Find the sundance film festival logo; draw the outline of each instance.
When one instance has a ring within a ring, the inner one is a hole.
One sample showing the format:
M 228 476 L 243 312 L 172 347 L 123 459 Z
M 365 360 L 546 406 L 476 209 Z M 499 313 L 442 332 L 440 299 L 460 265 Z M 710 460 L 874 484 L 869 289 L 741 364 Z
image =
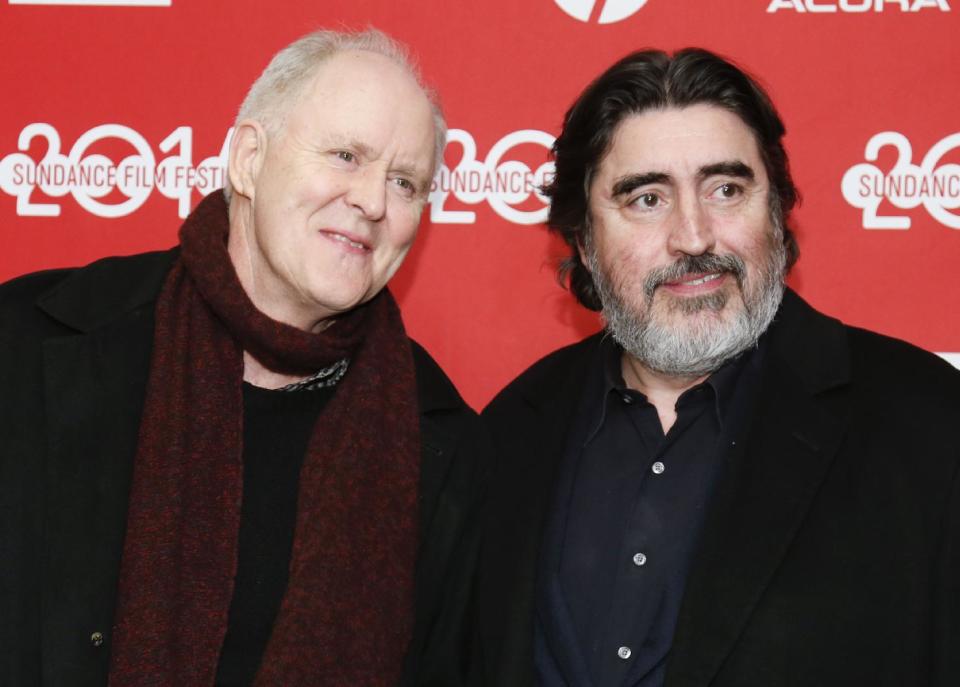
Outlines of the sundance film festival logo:
M 884 12 L 886 8 L 894 11 L 898 10 L 902 12 L 917 12 L 927 9 L 938 10 L 944 12 L 952 11 L 947 0 L 840 0 L 836 1 L 826 0 L 771 0 L 767 8 L 767 12 L 772 13 L 782 10 L 795 11 L 799 13 L 851 13 Z
M 592 17 L 598 12 L 595 21 L 599 24 L 608 24 L 618 22 L 630 17 L 646 5 L 648 0 L 554 0 L 557 5 L 568 15 L 582 22 L 590 22 Z
M 187 126 L 178 127 L 159 143 L 158 150 L 168 155 L 159 159 L 146 139 L 134 129 L 118 124 L 106 124 L 94 127 L 80 136 L 67 153 L 62 152 L 61 136 L 51 124 L 33 123 L 24 127 L 19 136 L 17 146 L 19 150 L 0 159 L 0 190 L 17 198 L 17 214 L 23 216 L 60 216 L 61 203 L 47 201 L 70 195 L 83 208 L 96 216 L 114 218 L 129 215 L 143 205 L 155 188 L 165 197 L 178 201 L 178 214 L 183 219 L 189 214 L 194 189 L 205 195 L 224 185 L 228 147 L 232 129 L 227 134 L 219 153 L 193 164 L 193 130 Z M 35 147 L 46 151 L 39 160 L 26 153 Z
M 17 151 L 0 158 L 0 191 L 16 198 L 17 215 L 31 217 L 52 217 L 61 215 L 61 200 L 68 196 L 92 215 L 107 218 L 124 217 L 138 210 L 155 191 L 177 203 L 178 216 L 185 218 L 191 209 L 195 191 L 205 196 L 224 185 L 231 129 L 223 141 L 219 153 L 195 163 L 193 128 L 184 125 L 175 129 L 158 144 L 159 156 L 140 132 L 120 124 L 103 124 L 86 131 L 66 151 L 57 128 L 47 123 L 32 123 L 24 127 L 17 138 Z M 454 164 L 442 166 L 433 182 L 430 195 L 430 219 L 436 224 L 470 224 L 476 222 L 476 212 L 463 207 L 486 203 L 499 217 L 522 226 L 544 222 L 548 204 L 539 187 L 553 179 L 553 162 L 543 160 L 555 139 L 548 133 L 530 129 L 511 132 L 496 142 L 484 156 L 480 156 L 473 136 L 463 129 L 450 129 L 447 142 L 454 144 L 449 156 L 460 155 Z
M 918 166 L 913 163 L 913 151 L 910 141 L 901 133 L 890 131 L 874 135 L 866 145 L 864 157 L 867 162 L 855 164 L 845 173 L 841 183 L 842 196 L 852 206 L 861 210 L 864 229 L 910 229 L 911 217 L 890 212 L 880 213 L 881 202 L 887 201 L 895 208 L 906 210 L 922 205 L 932 217 L 947 227 L 960 230 L 960 216 L 950 211 L 960 208 L 960 164 L 949 162 L 941 165 L 941 159 L 949 152 L 960 147 L 960 133 L 951 134 L 932 146 Z M 879 151 L 890 146 L 896 153 L 896 159 L 891 168 L 885 171 L 873 163 L 879 159 Z
M 552 161 L 541 162 L 534 168 L 519 159 L 520 148 L 551 149 L 555 138 L 543 131 L 529 129 L 511 132 L 495 143 L 481 161 L 473 135 L 464 130 L 451 128 L 448 133 L 448 144 L 458 144 L 462 149 L 461 159 L 451 168 L 446 164 L 437 172 L 430 194 L 430 219 L 435 224 L 470 224 L 476 222 L 476 213 L 470 210 L 457 210 L 448 208 L 451 198 L 467 205 L 487 203 L 496 214 L 510 222 L 523 225 L 537 224 L 547 220 L 547 199 L 540 193 L 540 187 L 553 179 L 554 165 Z M 528 154 L 528 159 L 542 159 L 546 155 L 532 156 Z

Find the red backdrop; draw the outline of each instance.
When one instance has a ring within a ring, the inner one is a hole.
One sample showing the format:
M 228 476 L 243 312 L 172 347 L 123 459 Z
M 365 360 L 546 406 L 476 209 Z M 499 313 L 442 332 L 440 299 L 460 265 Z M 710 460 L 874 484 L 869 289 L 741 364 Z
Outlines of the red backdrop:
M 555 285 L 554 266 L 564 249 L 541 225 L 545 204 L 531 189 L 549 168 L 547 149 L 568 105 L 587 82 L 616 59 L 634 48 L 701 46 L 727 55 L 762 79 L 788 125 L 787 145 L 804 201 L 795 218 L 803 255 L 789 282 L 814 305 L 852 323 L 907 339 L 960 364 L 956 263 L 960 255 L 960 9 L 954 0 L 522 0 L 390 2 L 386 0 L 327 0 L 322 3 L 279 0 L 100 0 L 99 6 L 80 0 L 0 0 L 0 80 L 4 94 L 0 117 L 0 280 L 41 268 L 81 264 L 99 257 L 171 246 L 181 217 L 222 179 L 220 154 L 233 116 L 247 88 L 277 49 L 315 27 L 378 27 L 413 46 L 426 77 L 440 92 L 452 133 L 442 171 L 415 248 L 393 283 L 411 332 L 433 352 L 473 405 L 480 407 L 509 379 L 542 354 L 597 329 L 598 322 Z

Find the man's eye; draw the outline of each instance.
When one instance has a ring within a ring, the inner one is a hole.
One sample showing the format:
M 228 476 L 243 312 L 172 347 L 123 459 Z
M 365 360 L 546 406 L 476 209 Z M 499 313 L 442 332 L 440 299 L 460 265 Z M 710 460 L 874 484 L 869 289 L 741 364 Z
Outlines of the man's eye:
M 738 184 L 730 183 L 724 183 L 718 187 L 717 192 L 722 198 L 734 198 L 742 193 L 742 189 Z
M 634 203 L 644 208 L 655 208 L 660 202 L 660 197 L 655 193 L 650 192 L 639 195 L 635 200 Z
M 346 151 L 336 151 L 335 156 L 342 161 L 349 163 L 356 161 L 356 156 L 352 152 Z
M 410 198 L 416 197 L 418 193 L 418 187 L 414 182 L 407 178 L 401 177 L 396 177 L 391 181 L 400 189 L 400 193 L 404 195 L 405 197 Z

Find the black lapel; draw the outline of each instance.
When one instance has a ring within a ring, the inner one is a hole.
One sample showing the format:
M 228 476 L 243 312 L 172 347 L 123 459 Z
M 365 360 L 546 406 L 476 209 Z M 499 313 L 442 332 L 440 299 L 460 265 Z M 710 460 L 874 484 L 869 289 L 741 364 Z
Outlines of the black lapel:
M 567 432 L 579 402 L 588 360 L 599 338 L 593 337 L 575 347 L 560 351 L 554 360 L 524 376 L 513 403 L 503 404 L 494 401 L 484 413 L 494 438 L 497 465 L 490 493 L 480 580 L 482 648 L 486 684 L 501 687 L 528 687 L 534 683 L 533 646 L 538 564 L 546 517 L 554 495 L 557 468 L 564 451 Z
M 452 459 L 458 450 L 457 443 L 465 433 L 466 427 L 451 427 L 451 417 L 461 417 L 465 423 L 469 414 L 464 409 L 464 403 L 453 385 L 431 357 L 419 344 L 410 340 L 416 376 L 418 408 L 420 415 L 421 466 L 420 483 L 420 541 L 427 541 L 434 526 L 444 527 L 445 523 L 441 515 L 438 521 L 437 509 L 448 479 Z
M 438 589 L 444 581 L 441 573 L 466 562 L 449 560 L 454 555 L 475 555 L 475 550 L 465 552 L 457 548 L 463 544 L 464 529 L 479 497 L 472 471 L 475 467 L 471 449 L 480 447 L 461 447 L 459 442 L 474 439 L 471 435 L 479 424 L 474 415 L 464 407 L 464 403 L 449 380 L 432 359 L 416 342 L 411 341 L 415 366 L 420 424 L 421 457 L 419 499 L 419 543 L 417 567 L 418 615 L 432 619 L 445 610 L 438 607 L 443 598 Z M 427 641 L 426 632 L 414 637 L 415 644 Z M 420 646 L 415 645 L 410 653 L 418 655 Z
M 148 371 L 153 329 L 153 301 L 170 263 L 170 254 L 151 254 L 128 259 L 109 259 L 75 272 L 37 303 L 39 307 L 75 333 L 48 338 L 43 345 L 47 444 L 43 570 L 43 628 L 44 684 L 80 684 L 81 676 L 106 676 L 109 643 L 126 516 L 130 472 L 135 451 Z M 94 633 L 102 633 L 103 642 L 96 641 Z
M 789 291 L 773 328 L 761 385 L 746 441 L 731 451 L 709 512 L 695 563 L 690 573 L 668 667 L 666 684 L 670 687 L 706 687 L 720 670 L 795 536 L 842 440 L 846 425 L 844 395 L 835 391 L 847 382 L 849 371 L 845 332 L 840 324 L 815 312 Z

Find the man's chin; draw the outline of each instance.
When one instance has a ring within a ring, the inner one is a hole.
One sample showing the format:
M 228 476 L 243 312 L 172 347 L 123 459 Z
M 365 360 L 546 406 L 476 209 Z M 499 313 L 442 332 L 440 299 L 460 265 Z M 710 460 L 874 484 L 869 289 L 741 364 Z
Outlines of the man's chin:
M 729 290 L 723 289 L 695 295 L 682 295 L 673 293 L 661 287 L 655 292 L 654 303 L 654 313 L 659 313 L 671 318 L 678 317 L 685 319 L 694 318 L 720 318 L 727 309 L 733 295 Z

